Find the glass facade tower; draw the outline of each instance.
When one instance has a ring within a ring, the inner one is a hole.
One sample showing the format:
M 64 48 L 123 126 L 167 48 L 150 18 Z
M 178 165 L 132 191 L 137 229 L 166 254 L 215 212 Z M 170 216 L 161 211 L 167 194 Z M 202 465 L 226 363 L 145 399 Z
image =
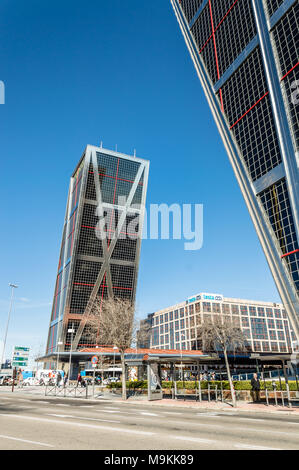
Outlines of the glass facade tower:
M 298 60 L 299 38 L 299 2 L 295 0 L 170 0 L 223 141 L 279 292 L 297 337 L 299 339 L 299 179 L 298 175 L 299 159 L 299 64 Z
M 87 147 L 76 169 L 71 178 L 55 289 L 48 338 L 46 355 L 60 351 L 77 350 L 85 346 L 92 346 L 84 336 L 86 317 L 96 298 L 100 300 L 110 297 L 130 299 L 134 302 L 135 298 L 139 259 L 149 167 L 149 161 L 92 146 Z

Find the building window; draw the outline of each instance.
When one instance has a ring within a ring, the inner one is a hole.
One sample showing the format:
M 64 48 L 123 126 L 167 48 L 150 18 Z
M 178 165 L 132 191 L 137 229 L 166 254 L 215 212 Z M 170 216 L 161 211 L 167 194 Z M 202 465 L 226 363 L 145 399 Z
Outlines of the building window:
M 251 307 L 253 306 L 249 307 L 249 310 L 250 316 L 256 316 L 256 307 Z
M 200 310 L 200 302 L 199 302 L 195 304 L 195 311 L 196 313 L 200 312 L 201 308 Z
M 271 351 L 274 352 L 278 352 L 278 343 L 276 342 L 271 342 Z
M 222 304 L 222 313 L 224 314 L 228 314 L 229 316 L 230 312 L 230 308 L 229 304 Z
M 275 329 L 275 323 L 273 319 L 268 319 L 268 328 L 271 329 Z
M 283 331 L 279 331 L 277 332 L 278 338 L 278 340 L 281 341 L 285 341 L 285 335 Z
M 203 311 L 206 312 L 211 312 L 211 303 L 207 302 L 203 302 Z
M 283 324 L 282 320 L 276 320 L 276 327 L 279 331 L 279 329 L 283 329 Z
M 176 321 L 179 317 L 179 313 L 178 310 L 175 310 L 174 314 L 175 312 L 175 319 Z
M 248 310 L 247 306 L 240 306 L 241 314 L 243 316 L 248 316 Z
M 273 318 L 273 312 L 272 308 L 266 308 L 266 314 L 268 318 Z
M 261 317 L 265 317 L 265 309 L 261 307 L 258 307 L 258 316 Z
M 173 319 L 173 311 L 169 313 L 169 318 L 171 322 Z
M 194 312 L 194 305 L 190 305 L 189 308 L 189 315 L 192 315 Z
M 213 303 L 212 305 L 213 313 L 221 313 L 220 304 L 216 303 Z
M 280 310 L 276 309 L 274 310 L 275 316 L 275 318 L 280 319 L 281 318 L 281 314 Z
M 276 331 L 274 330 L 269 330 L 269 336 L 271 341 L 276 341 L 277 339 Z
M 180 318 L 184 317 L 184 308 L 181 308 L 180 311 Z
M 270 351 L 270 347 L 268 342 L 264 342 L 262 343 L 263 347 L 263 351 L 265 352 L 269 352 Z
M 175 321 L 175 330 L 179 330 L 179 321 Z
M 244 328 L 243 333 L 245 337 L 245 338 L 250 340 L 251 338 L 251 336 L 250 329 L 245 329 Z
M 231 305 L 232 314 L 235 315 L 239 315 L 239 306 L 237 305 Z
M 164 327 L 162 326 L 160 326 L 160 335 L 163 335 L 164 333 Z
M 194 327 L 195 325 L 195 319 L 193 315 L 191 318 L 190 316 L 190 327 Z
M 185 327 L 185 323 L 184 319 L 181 319 L 180 322 L 180 329 L 184 329 Z
M 250 327 L 249 323 L 249 319 L 245 317 L 243 318 L 242 319 L 242 326 L 246 328 L 249 328 Z
M 152 329 L 152 344 L 153 346 L 157 346 L 159 343 L 159 327 L 156 327 Z
M 252 335 L 253 339 L 263 339 L 267 340 L 268 338 L 268 334 L 266 320 L 261 318 L 253 318 L 251 319 L 251 323 Z
M 261 343 L 256 341 L 254 341 L 254 350 L 257 351 L 261 351 Z
M 167 322 L 168 322 L 168 313 L 165 313 L 164 317 L 164 321 Z

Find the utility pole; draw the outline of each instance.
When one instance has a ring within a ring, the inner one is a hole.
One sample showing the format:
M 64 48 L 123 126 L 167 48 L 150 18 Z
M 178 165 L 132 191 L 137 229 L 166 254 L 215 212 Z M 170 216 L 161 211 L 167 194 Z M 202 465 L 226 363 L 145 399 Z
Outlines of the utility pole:
M 8 328 L 11 314 L 13 302 L 14 293 L 14 289 L 18 288 L 18 286 L 10 283 L 9 285 L 11 288 L 11 295 L 9 312 L 7 321 L 5 334 L 4 338 L 4 342 L 3 346 L 2 355 L 0 366 L 0 374 L 2 371 L 2 367 L 4 356 L 7 338 Z
M 72 348 L 73 344 L 73 334 L 75 331 L 73 328 L 73 322 L 72 324 L 72 328 L 70 329 L 68 329 L 68 333 L 72 334 L 71 335 L 71 339 L 70 352 L 69 365 L 68 386 L 70 383 L 71 367 Z

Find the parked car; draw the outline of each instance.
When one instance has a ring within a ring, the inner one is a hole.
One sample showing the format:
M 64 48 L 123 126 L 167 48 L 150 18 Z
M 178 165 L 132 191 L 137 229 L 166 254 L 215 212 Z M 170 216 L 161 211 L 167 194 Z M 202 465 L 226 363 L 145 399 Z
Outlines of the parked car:
M 13 384 L 12 383 L 12 376 L 10 375 L 1 375 L 0 378 L 0 386 L 9 385 Z
M 110 377 L 106 378 L 103 382 L 104 385 L 109 385 L 110 383 L 114 383 L 119 382 L 119 378 L 117 377 Z

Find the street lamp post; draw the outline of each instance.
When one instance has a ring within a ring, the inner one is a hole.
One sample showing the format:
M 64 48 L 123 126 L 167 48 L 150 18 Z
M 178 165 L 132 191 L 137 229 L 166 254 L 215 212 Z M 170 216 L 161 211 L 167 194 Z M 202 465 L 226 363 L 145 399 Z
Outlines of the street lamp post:
M 68 333 L 72 334 L 71 335 L 71 340 L 70 351 L 69 368 L 68 384 L 68 386 L 70 382 L 71 368 L 71 363 L 72 351 L 73 335 L 73 333 L 76 331 L 73 329 L 73 325 L 72 323 L 72 328 L 68 329 Z
M 113 375 L 113 380 L 115 377 L 115 355 L 117 349 L 119 349 L 115 346 L 113 347 L 114 353 L 114 360 Z
M 180 339 L 181 351 L 181 355 L 180 353 L 181 357 L 181 381 L 183 377 L 183 369 L 182 354 L 182 338 L 183 336 L 185 340 L 186 339 L 185 336 L 185 334 L 181 332 L 180 333 Z
M 56 369 L 58 372 L 59 362 L 59 346 L 63 345 L 63 342 L 59 341 L 57 343 L 57 350 L 58 354 L 57 355 L 57 360 Z
M 9 285 L 11 288 L 11 295 L 9 312 L 7 321 L 4 339 L 1 361 L 0 366 L 0 374 L 2 371 L 2 365 L 4 357 L 5 350 L 7 338 L 8 328 L 11 314 L 13 302 L 14 293 L 14 289 L 18 288 L 18 286 L 10 283 Z

